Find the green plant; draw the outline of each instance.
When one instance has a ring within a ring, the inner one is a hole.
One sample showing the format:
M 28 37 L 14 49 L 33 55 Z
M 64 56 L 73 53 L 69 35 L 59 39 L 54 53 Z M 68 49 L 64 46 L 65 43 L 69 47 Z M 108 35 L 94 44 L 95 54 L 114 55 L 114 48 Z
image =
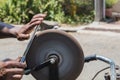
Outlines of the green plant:
M 92 1 L 94 0 L 4 0 L 6 1 L 1 3 L 5 3 L 0 6 L 0 20 L 8 23 L 17 24 L 25 23 L 29 21 L 32 17 L 35 14 L 47 12 L 47 16 L 46 16 L 45 20 L 56 21 L 62 23 L 76 24 L 79 23 L 89 23 L 93 21 L 94 17 L 94 12 L 93 14 L 94 7 L 92 7 L 93 5 Z
M 0 19 L 5 22 L 10 23 L 18 24 L 23 23 L 27 23 L 25 22 L 29 21 L 29 17 L 27 16 L 31 13 L 29 13 L 31 6 L 30 7 L 29 3 L 32 4 L 32 0 L 27 1 L 29 0 L 19 0 L 21 1 L 17 0 L 9 0 L 7 1 L 6 2 L 3 6 L 0 7 L 0 11 L 1 15 L 0 13 Z
M 46 19 L 48 20 L 52 20 L 54 21 L 63 22 L 64 20 L 64 12 L 62 10 L 62 5 L 60 4 L 60 0 L 9 0 L 5 2 L 5 4 L 0 7 L 0 20 L 8 23 L 12 23 L 17 24 L 24 23 L 28 22 L 32 17 L 34 13 L 35 14 L 47 12 L 48 17 L 47 15 Z
M 118 0 L 105 0 L 106 4 L 106 8 L 112 8 L 112 6 L 118 2 Z
M 0 6 L 1 6 L 8 0 L 0 0 Z
M 82 23 L 89 23 L 93 21 L 94 19 L 94 11 L 93 13 L 94 9 L 93 4 L 93 0 L 64 0 L 62 4 L 63 5 L 63 9 L 65 14 L 65 23 L 75 24 L 79 23 L 77 24 Z
M 46 17 L 47 20 L 57 21 L 61 23 L 64 22 L 64 13 L 62 9 L 62 6 L 60 2 L 62 1 L 58 0 L 36 0 L 38 1 L 34 1 L 34 5 L 36 8 L 37 9 L 38 7 L 38 11 L 41 13 L 47 12 L 48 17 L 47 15 Z

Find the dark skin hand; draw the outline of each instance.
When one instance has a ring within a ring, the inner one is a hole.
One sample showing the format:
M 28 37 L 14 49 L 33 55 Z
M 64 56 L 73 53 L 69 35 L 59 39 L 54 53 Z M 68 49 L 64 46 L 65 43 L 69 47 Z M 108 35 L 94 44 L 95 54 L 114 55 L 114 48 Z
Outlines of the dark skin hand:
M 4 38 L 2 37 L 6 38 L 4 37 L 14 37 L 18 39 L 19 40 L 25 40 L 29 38 L 30 37 L 30 33 L 34 28 L 36 26 L 40 24 L 41 24 L 44 19 L 46 15 L 47 14 L 37 14 L 34 16 L 33 17 L 30 22 L 29 22 L 23 26 L 18 28 L 19 27 L 10 26 L 12 25 L 7 25 L 4 23 L 2 24 L 5 24 L 1 26 L 0 24 L 0 27 L 3 27 L 1 28 L 0 29 L 1 30 L 0 33 L 1 34 L 0 37 Z
M 25 63 L 20 63 L 19 60 L 20 62 L 20 58 L 15 59 L 17 60 L 9 60 L 4 62 L 0 62 L 0 64 L 2 72 L 0 72 L 0 80 L 3 76 L 3 80 L 21 80 L 22 77 L 24 73 L 24 68 L 26 67 Z

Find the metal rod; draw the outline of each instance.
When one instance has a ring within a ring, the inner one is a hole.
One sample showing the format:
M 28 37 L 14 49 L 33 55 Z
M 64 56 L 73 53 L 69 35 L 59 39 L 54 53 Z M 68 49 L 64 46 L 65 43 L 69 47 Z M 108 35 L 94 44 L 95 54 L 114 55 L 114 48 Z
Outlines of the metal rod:
M 55 63 L 51 63 L 51 60 L 53 59 L 50 59 L 44 62 L 39 65 L 35 66 L 33 69 L 34 71 L 38 71 L 39 70 L 52 64 L 53 64 Z
M 105 19 L 105 0 L 94 0 L 94 4 L 95 12 L 95 21 L 101 22 L 100 21 L 104 19 Z
M 110 64 L 111 75 L 110 79 L 111 77 L 111 80 L 116 80 L 116 72 L 115 65 L 114 61 L 108 58 L 102 56 L 96 55 L 96 59 L 106 62 L 106 63 Z
M 31 73 L 31 71 L 37 71 L 41 69 L 50 65 L 51 64 L 51 60 L 46 60 L 48 61 L 45 61 L 39 65 L 36 66 L 31 69 L 27 68 L 24 73 L 25 74 L 27 75 Z
M 48 66 L 53 65 L 56 63 L 56 59 L 54 58 L 50 58 L 52 59 L 49 59 L 45 61 L 39 65 L 37 65 L 31 69 L 28 68 L 24 70 L 26 71 L 24 73 L 27 75 L 31 73 L 31 71 L 38 71 L 46 67 L 50 67 Z
M 49 80 L 59 80 L 59 74 L 58 63 L 56 63 L 49 66 Z
M 24 62 L 25 60 L 26 54 L 27 56 L 28 50 L 29 50 L 35 36 L 35 34 L 40 27 L 38 27 L 41 25 L 36 26 L 31 38 L 29 42 L 23 55 L 20 61 L 20 62 Z
M 114 61 L 108 58 L 102 56 L 96 55 L 93 55 L 85 57 L 85 62 L 91 62 L 89 61 L 99 60 L 104 62 L 108 64 L 110 64 L 111 77 L 110 75 L 111 80 L 116 80 L 116 70 Z

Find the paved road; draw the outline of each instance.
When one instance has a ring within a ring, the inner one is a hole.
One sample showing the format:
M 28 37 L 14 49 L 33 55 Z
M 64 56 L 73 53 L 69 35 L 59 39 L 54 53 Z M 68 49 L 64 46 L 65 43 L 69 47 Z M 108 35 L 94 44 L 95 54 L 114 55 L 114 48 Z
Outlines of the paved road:
M 111 35 L 99 34 L 83 33 L 69 33 L 72 35 L 78 40 L 81 45 L 82 49 L 83 49 L 84 53 L 85 56 L 93 54 L 97 54 L 100 55 L 113 59 L 116 63 L 120 65 L 120 36 L 118 35 Z M 16 58 L 18 56 L 22 56 L 23 53 L 25 49 L 28 42 L 29 41 L 26 41 L 20 42 L 15 39 L 10 38 L 8 39 L 1 39 L 0 42 L 0 55 L 1 53 L 0 58 L 1 60 L 7 57 L 14 58 Z M 81 74 L 78 78 L 77 80 L 91 80 L 91 79 L 95 74 L 96 72 L 105 67 L 108 66 L 107 64 L 100 61 L 93 61 L 95 62 L 86 63 L 84 66 L 84 68 Z M 22 80 L 36 80 L 30 75 L 26 76 L 24 76 Z M 103 78 L 104 72 L 99 75 L 98 76 L 95 80 L 104 80 Z

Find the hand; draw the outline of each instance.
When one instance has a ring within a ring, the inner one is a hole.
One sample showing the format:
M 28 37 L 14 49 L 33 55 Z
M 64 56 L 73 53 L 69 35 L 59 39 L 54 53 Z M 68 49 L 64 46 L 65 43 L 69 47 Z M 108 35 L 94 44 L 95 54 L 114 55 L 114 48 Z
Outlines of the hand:
M 3 71 L 3 74 L 0 74 L 1 75 L 3 75 L 5 80 L 21 80 L 22 77 L 24 73 L 24 68 L 27 66 L 23 63 L 21 63 L 19 62 L 20 58 L 16 60 L 12 60 L 4 62 L 0 62 L 1 70 Z M 2 70 L 2 69 L 3 69 L 4 70 Z
M 38 26 L 41 22 L 42 24 L 42 22 L 44 19 L 46 15 L 47 14 L 38 14 L 34 16 L 33 17 L 30 22 L 25 25 L 17 31 L 17 39 L 20 40 L 24 40 L 29 38 L 30 37 L 30 33 L 37 24 Z

